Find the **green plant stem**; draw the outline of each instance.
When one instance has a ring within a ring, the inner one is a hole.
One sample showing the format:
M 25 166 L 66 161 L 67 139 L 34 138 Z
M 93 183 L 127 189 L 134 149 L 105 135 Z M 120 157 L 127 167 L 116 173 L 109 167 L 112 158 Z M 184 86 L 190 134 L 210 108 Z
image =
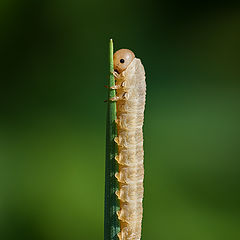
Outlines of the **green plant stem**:
M 105 174 L 105 204 L 104 227 L 104 240 L 118 240 L 117 234 L 119 233 L 120 229 L 120 224 L 116 213 L 119 209 L 119 201 L 115 193 L 116 190 L 118 190 L 118 182 L 116 178 L 115 179 L 115 174 L 118 170 L 118 165 L 115 159 L 117 152 L 117 146 L 113 139 L 117 136 L 117 130 L 115 121 L 116 117 L 116 102 L 108 101 L 107 117 L 106 136 L 106 151 Z M 110 43 L 110 70 L 109 87 L 114 86 L 115 84 L 115 80 L 113 74 L 114 69 L 113 64 L 113 42 L 111 38 Z M 108 99 L 115 97 L 115 90 L 108 89 Z

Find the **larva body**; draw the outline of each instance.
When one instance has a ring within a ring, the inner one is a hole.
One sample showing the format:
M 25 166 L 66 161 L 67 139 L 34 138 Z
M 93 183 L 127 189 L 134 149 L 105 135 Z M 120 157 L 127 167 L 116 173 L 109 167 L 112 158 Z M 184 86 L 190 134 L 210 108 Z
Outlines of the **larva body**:
M 144 174 L 143 159 L 144 155 L 143 148 L 143 134 L 142 130 L 144 117 L 145 101 L 146 90 L 145 73 L 144 68 L 140 60 L 136 58 L 130 50 L 122 49 L 114 54 L 114 62 L 115 70 L 119 74 L 115 73 L 116 84 L 117 116 L 117 129 L 118 135 L 115 141 L 118 145 L 118 154 L 115 158 L 119 164 L 119 172 L 115 175 L 119 182 L 119 189 L 116 193 L 120 201 L 120 209 L 117 214 L 120 221 L 120 232 L 118 236 L 120 240 L 141 240 L 141 234 L 142 217 L 143 209 L 142 205 L 143 195 L 143 184 Z M 125 63 L 128 65 L 121 68 L 121 63 Z M 125 55 L 130 53 L 131 57 Z

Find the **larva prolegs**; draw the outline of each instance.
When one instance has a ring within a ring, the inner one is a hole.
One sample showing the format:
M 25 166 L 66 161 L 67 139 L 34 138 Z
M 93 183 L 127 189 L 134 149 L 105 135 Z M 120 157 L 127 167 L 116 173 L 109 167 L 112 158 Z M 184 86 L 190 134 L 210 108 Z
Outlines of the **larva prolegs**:
M 113 71 L 110 73 L 112 73 L 115 78 L 115 79 L 119 80 L 120 79 L 120 75 L 117 71 Z

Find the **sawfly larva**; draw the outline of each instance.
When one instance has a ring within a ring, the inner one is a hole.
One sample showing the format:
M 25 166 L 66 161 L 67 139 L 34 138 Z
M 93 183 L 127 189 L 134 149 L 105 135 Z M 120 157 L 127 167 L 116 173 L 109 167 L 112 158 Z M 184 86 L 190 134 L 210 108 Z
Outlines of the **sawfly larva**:
M 116 97 L 110 100 L 117 102 L 117 117 L 116 121 L 117 127 L 117 137 L 114 139 L 118 146 L 118 154 L 115 158 L 119 165 L 119 172 L 114 175 L 117 177 L 119 184 L 119 189 L 116 193 L 120 201 L 120 209 L 117 213 L 120 223 L 120 232 L 118 236 L 120 240 L 141 240 L 141 230 L 143 209 L 142 205 L 143 197 L 143 185 L 144 173 L 143 158 L 144 154 L 143 149 L 143 134 L 142 130 L 144 117 L 145 101 L 146 90 L 145 71 L 140 59 L 136 58 L 133 52 L 127 49 L 121 49 L 116 52 L 113 57 L 114 63 L 114 74 L 116 85 L 111 88 L 116 90 Z

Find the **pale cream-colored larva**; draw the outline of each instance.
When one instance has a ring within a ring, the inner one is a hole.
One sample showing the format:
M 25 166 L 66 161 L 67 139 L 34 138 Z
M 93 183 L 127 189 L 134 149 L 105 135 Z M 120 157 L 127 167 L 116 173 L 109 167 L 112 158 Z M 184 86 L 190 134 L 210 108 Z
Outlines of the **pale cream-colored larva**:
M 112 89 L 116 89 L 116 96 L 113 100 L 117 101 L 117 128 L 118 136 L 114 139 L 118 145 L 118 154 L 115 158 L 119 164 L 119 172 L 115 174 L 115 175 L 119 182 L 119 189 L 116 193 L 120 201 L 120 209 L 117 214 L 120 221 L 120 232 L 118 236 L 120 240 L 141 240 L 141 230 L 143 209 L 142 205 L 143 197 L 143 185 L 144 173 L 143 158 L 144 154 L 143 149 L 143 134 L 142 130 L 144 117 L 145 101 L 146 90 L 145 73 L 141 60 L 136 58 L 133 52 L 127 49 L 120 49 L 114 55 L 114 73 L 116 84 Z

